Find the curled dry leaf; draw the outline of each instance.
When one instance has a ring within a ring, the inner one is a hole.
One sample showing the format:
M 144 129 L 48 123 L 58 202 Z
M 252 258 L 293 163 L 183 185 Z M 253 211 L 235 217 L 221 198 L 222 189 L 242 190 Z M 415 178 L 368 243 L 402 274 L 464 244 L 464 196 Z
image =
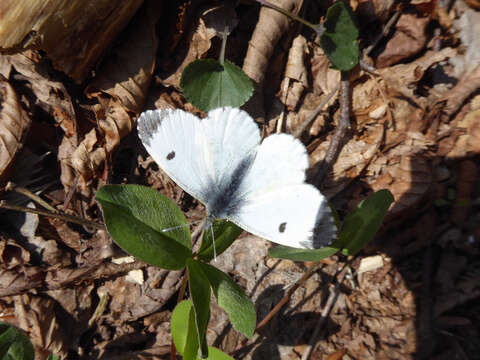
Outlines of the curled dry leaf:
M 326 94 L 330 94 L 338 85 L 340 81 L 341 77 L 341 72 L 332 68 L 330 61 L 322 49 L 318 46 L 313 46 L 313 55 L 311 59 L 311 68 L 313 80 L 313 89 L 315 93 L 319 94 L 323 93 Z M 336 100 L 337 96 L 335 96 L 330 100 L 329 104 L 331 104 Z
M 384 138 L 384 124 L 377 124 L 365 129 L 365 134 L 361 137 L 350 139 L 343 147 L 333 167 L 332 171 L 327 177 L 322 184 L 322 192 L 328 199 L 332 197 L 343 189 L 353 180 L 360 175 L 374 157 Z M 315 149 L 311 155 L 310 160 L 313 168 L 320 164 L 324 158 L 329 145 L 329 141 L 324 141 Z
M 38 64 L 32 59 L 36 57 L 36 54 L 30 51 L 26 51 L 23 53 L 12 55 L 3 55 L 4 60 L 14 67 L 17 72 L 21 74 L 20 78 L 29 82 L 32 90 L 36 98 L 35 103 L 52 116 L 62 129 L 68 137 L 76 135 L 76 128 L 75 113 L 70 95 L 62 82 L 56 81 L 49 73 L 49 66 L 44 62 Z
M 161 79 L 161 83 L 165 86 L 172 86 L 176 88 L 180 88 L 180 80 L 184 69 L 192 62 L 203 57 L 211 47 L 211 41 L 214 37 L 219 35 L 219 29 L 221 26 L 221 21 L 217 21 L 216 16 L 223 13 L 232 13 L 232 10 L 227 7 L 221 6 L 215 6 L 202 11 L 199 17 L 198 26 L 193 29 L 186 38 L 186 43 L 188 48 L 184 57 L 170 66 L 169 68 L 173 67 L 166 76 Z M 232 30 L 235 25 L 235 21 L 236 17 L 232 17 L 231 22 L 225 21 L 223 24 Z M 225 14 L 221 16 L 224 18 Z
M 79 2 L 66 2 L 62 0 L 36 1 L 29 1 L 3 0 L 0 5 L 0 23 L 2 23 L 2 32 L 0 32 L 0 49 L 14 51 L 20 51 L 31 48 L 45 51 L 55 67 L 78 81 L 82 81 L 88 74 L 106 48 L 111 45 L 112 41 L 130 20 L 143 1 L 139 0 L 120 1 L 102 0 L 90 0 Z M 59 44 L 69 44 L 66 46 L 59 46 Z
M 459 158 L 480 153 L 480 109 L 478 109 L 470 112 L 456 124 L 458 131 L 452 132 L 452 139 L 453 143 L 451 149 L 446 156 L 449 158 Z
M 35 346 L 37 355 L 50 352 L 62 357 L 66 356 L 71 339 L 64 336 L 59 324 L 54 310 L 55 302 L 51 299 L 37 296 L 23 295 L 18 295 L 14 297 L 15 315 L 19 322 L 19 327 L 28 333 L 29 338 Z
M 387 84 L 388 88 L 410 99 L 418 99 L 419 97 L 414 95 L 416 85 L 423 76 L 426 70 L 435 64 L 450 58 L 456 55 L 457 51 L 452 48 L 445 48 L 437 52 L 429 51 L 423 56 L 413 62 L 406 64 L 400 64 L 384 69 L 380 69 L 376 72 L 380 74 Z
M 30 260 L 30 253 L 17 243 L 10 239 L 6 239 L 0 236 L 0 256 L 1 262 L 0 266 L 5 269 L 9 270 L 13 269 L 18 266 L 22 266 L 27 264 Z
M 270 58 L 277 43 L 283 35 L 288 29 L 290 21 L 286 16 L 275 10 L 267 7 L 262 7 L 260 11 L 259 18 L 250 42 L 245 59 L 244 58 L 243 71 L 256 83 L 262 85 L 266 73 Z M 303 2 L 302 0 L 278 0 L 273 2 L 278 6 L 286 10 L 297 14 Z
M 292 45 L 289 52 L 285 72 L 285 76 L 282 82 L 281 89 L 280 98 L 284 105 L 291 111 L 295 110 L 306 87 L 308 87 L 307 70 L 304 62 L 307 49 L 307 44 L 306 40 L 302 35 L 298 35 L 293 41 Z
M 453 89 L 452 89 L 439 101 L 446 101 L 446 104 L 443 110 L 448 117 L 456 112 L 457 112 L 464 103 L 466 99 L 472 95 L 476 90 L 480 88 L 480 66 L 478 66 L 464 76 L 461 77 L 460 80 Z
M 391 39 L 387 42 L 385 50 L 378 56 L 376 63 L 378 68 L 384 68 L 397 63 L 401 61 L 417 54 L 425 47 L 427 40 L 426 27 L 430 20 L 428 17 L 420 18 L 411 14 L 403 14 L 400 17 L 396 25 L 396 31 Z
M 15 156 L 21 148 L 26 134 L 30 126 L 31 120 L 22 109 L 15 92 L 6 79 L 0 75 L 0 182 L 5 181 L 8 176 L 6 172 L 10 167 Z
M 243 64 L 242 70 L 254 81 L 255 91 L 251 99 L 246 103 L 245 108 L 248 113 L 256 119 L 264 118 L 265 112 L 263 101 L 263 84 L 269 63 L 271 57 L 278 42 L 288 29 L 291 22 L 288 17 L 273 9 L 263 6 L 260 11 L 259 18 L 251 38 Z M 303 0 L 275 0 L 275 5 L 294 13 L 298 13 L 303 3 Z
M 148 89 L 154 69 L 157 46 L 157 39 L 155 33 L 155 27 L 160 14 L 159 3 L 154 1 L 148 1 L 129 26 L 128 35 L 114 51 L 114 55 L 105 64 L 99 76 L 86 89 L 87 96 L 98 99 L 100 104 L 93 107 L 98 121 L 98 126 L 105 140 L 100 139 L 96 129 L 92 129 L 75 149 L 65 143 L 66 148 L 71 151 L 70 156 L 62 157 L 62 182 L 67 189 L 71 186 L 74 178 L 72 168 L 81 178 L 80 187 L 85 188 L 88 181 L 97 173 L 99 168 L 104 162 L 108 154 L 112 152 L 118 145 L 121 139 L 130 133 L 133 127 L 132 114 L 139 113 L 142 109 L 146 99 Z

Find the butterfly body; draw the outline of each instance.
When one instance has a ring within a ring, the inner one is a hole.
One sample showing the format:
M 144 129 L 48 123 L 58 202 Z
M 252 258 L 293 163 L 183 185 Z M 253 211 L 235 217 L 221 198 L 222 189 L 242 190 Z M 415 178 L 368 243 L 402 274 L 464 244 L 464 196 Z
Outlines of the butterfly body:
M 328 245 L 334 237 L 336 230 L 331 212 L 326 200 L 314 186 L 305 183 L 305 171 L 308 167 L 308 156 L 304 146 L 290 135 L 282 134 L 269 136 L 260 145 L 260 132 L 252 117 L 239 109 L 221 108 L 210 111 L 207 118 L 201 120 L 193 115 L 180 110 L 164 110 L 146 111 L 139 117 L 138 128 L 139 136 L 147 150 L 157 163 L 178 185 L 205 205 L 210 218 L 228 219 L 247 231 L 283 245 L 307 248 L 315 248 Z

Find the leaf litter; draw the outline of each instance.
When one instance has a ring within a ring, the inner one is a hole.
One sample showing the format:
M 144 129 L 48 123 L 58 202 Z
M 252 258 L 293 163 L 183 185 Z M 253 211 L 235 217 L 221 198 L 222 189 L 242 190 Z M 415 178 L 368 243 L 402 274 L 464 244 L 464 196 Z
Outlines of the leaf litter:
M 229 327 L 225 313 L 214 305 L 207 335 L 208 341 L 236 358 L 266 358 L 299 359 L 311 349 L 313 358 L 386 359 L 475 357 L 480 347 L 479 311 L 480 195 L 479 187 L 480 117 L 478 37 L 473 36 L 479 14 L 473 3 L 454 2 L 449 10 L 437 2 L 421 1 L 400 10 L 391 2 L 357 3 L 361 40 L 372 42 L 375 34 L 368 27 L 382 28 L 398 12 L 390 31 L 370 54 L 375 71 L 355 70 L 352 74 L 352 125 L 333 169 L 319 186 L 342 215 L 348 212 L 372 191 L 389 188 L 396 200 L 379 235 L 355 260 L 336 255 L 324 260 L 275 317 L 250 342 Z M 34 190 L 57 209 L 100 221 L 93 196 L 102 184 L 132 182 L 152 185 L 178 202 L 191 221 L 201 219 L 202 210 L 149 161 L 133 135 L 135 117 L 146 107 L 180 107 L 199 114 L 179 93 L 180 72 L 191 60 L 218 55 L 218 43 L 211 23 L 218 6 L 215 2 L 167 4 L 146 1 L 132 19 L 133 12 L 126 14 L 110 38 L 102 37 L 102 48 L 110 47 L 96 67 L 83 63 L 74 71 L 58 65 L 72 63 L 68 55 L 62 64 L 61 52 L 43 47 L 0 55 L 1 90 L 0 95 L 0 177 L 2 184 L 19 178 L 18 164 L 31 152 L 38 157 L 29 175 L 22 169 L 20 177 L 32 181 L 53 178 Z M 0 312 L 3 318 L 27 331 L 41 360 L 51 351 L 64 358 L 168 359 L 170 342 L 169 321 L 182 273 L 157 269 L 139 262 L 116 263 L 112 261 L 125 255 L 103 231 L 33 215 L 21 215 L 0 224 Z M 322 51 L 314 44 L 316 37 L 274 10 L 243 2 L 235 8 L 238 24 L 227 40 L 227 58 L 239 65 L 257 83 L 256 94 L 246 107 L 260 122 L 264 135 L 277 131 L 295 132 L 339 82 L 339 72 L 330 68 Z M 311 265 L 267 257 L 267 241 L 244 235 L 219 257 L 215 266 L 229 273 L 254 301 L 261 321 Z M 339 117 L 338 99 L 335 94 L 301 137 L 310 154 L 312 174 L 320 166 Z M 277 1 L 278 5 L 318 23 L 326 10 L 322 4 L 297 0 Z M 87 34 L 80 33 L 76 41 L 85 43 L 87 53 L 98 53 Z M 325 319 L 320 321 L 332 295 L 336 296 Z M 92 75 L 81 84 L 74 82 L 87 71 Z M 58 165 L 43 155 L 50 151 L 58 158 Z M 2 200 L 13 194 L 4 190 L 0 194 Z M 62 68 L 72 79 L 57 71 Z

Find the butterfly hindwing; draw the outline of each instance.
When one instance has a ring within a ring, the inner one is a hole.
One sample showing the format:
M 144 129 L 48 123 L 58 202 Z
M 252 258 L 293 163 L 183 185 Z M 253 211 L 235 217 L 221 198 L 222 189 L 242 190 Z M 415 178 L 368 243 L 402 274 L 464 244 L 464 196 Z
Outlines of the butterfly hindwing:
M 254 162 L 243 180 L 240 190 L 242 194 L 242 205 L 235 214 L 230 217 L 233 222 L 248 231 L 272 241 L 286 246 L 306 248 L 318 248 L 329 244 L 335 236 L 336 229 L 331 211 L 324 196 L 313 186 L 305 183 L 305 171 L 308 166 L 308 157 L 305 147 L 297 140 L 289 135 L 282 134 L 268 136 L 258 149 Z

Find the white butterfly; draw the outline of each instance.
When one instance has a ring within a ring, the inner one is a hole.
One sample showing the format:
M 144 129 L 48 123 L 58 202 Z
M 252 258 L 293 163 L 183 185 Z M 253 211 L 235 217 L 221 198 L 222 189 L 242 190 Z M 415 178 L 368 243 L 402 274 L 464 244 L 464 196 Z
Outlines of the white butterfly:
M 277 134 L 269 136 L 260 144 L 260 131 L 252 118 L 244 111 L 234 108 L 225 107 L 210 111 L 207 118 L 201 119 L 182 110 L 147 110 L 138 119 L 138 134 L 148 152 L 158 164 L 180 187 L 205 205 L 210 218 L 227 219 L 249 232 L 279 244 L 300 248 L 319 248 L 330 244 L 336 233 L 336 228 L 332 214 L 325 197 L 312 185 L 305 183 L 305 171 L 310 163 L 304 144 L 287 134 Z

